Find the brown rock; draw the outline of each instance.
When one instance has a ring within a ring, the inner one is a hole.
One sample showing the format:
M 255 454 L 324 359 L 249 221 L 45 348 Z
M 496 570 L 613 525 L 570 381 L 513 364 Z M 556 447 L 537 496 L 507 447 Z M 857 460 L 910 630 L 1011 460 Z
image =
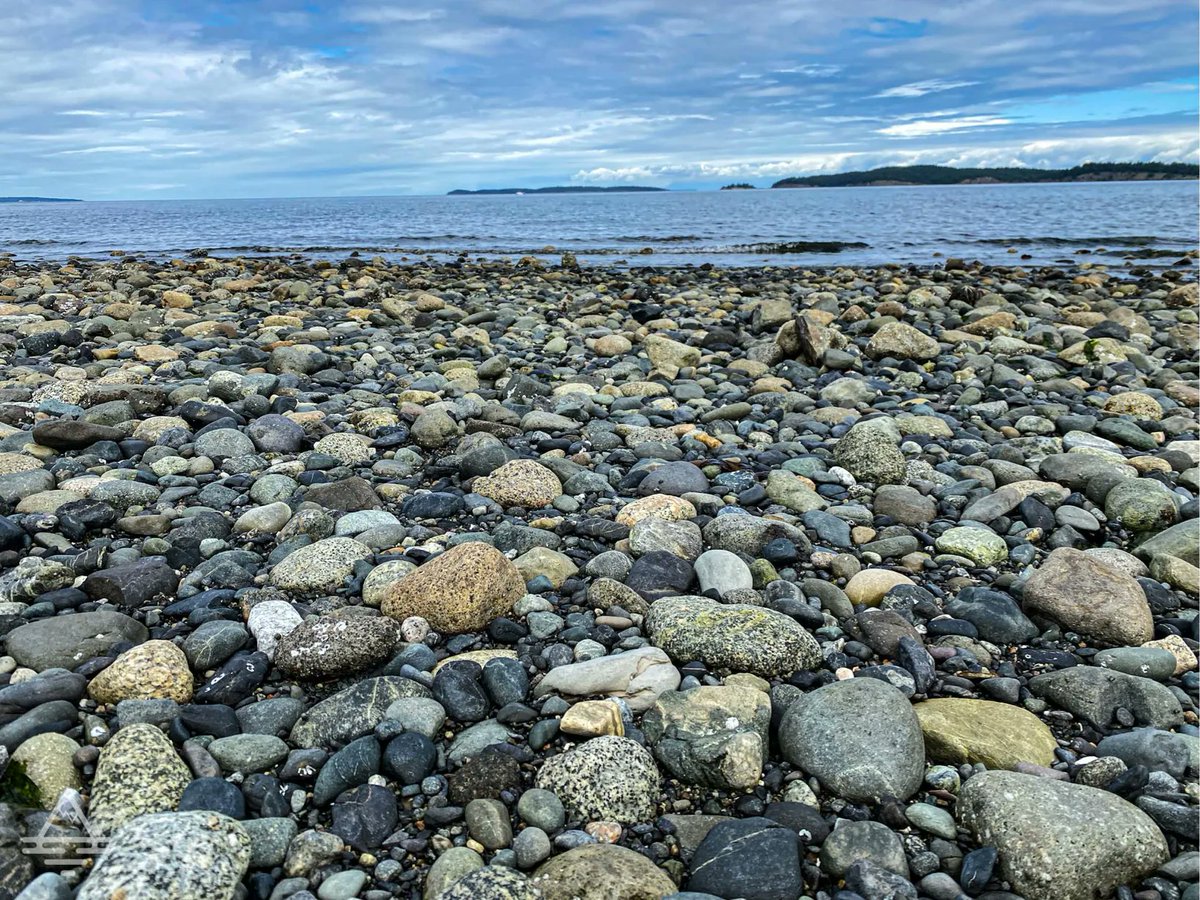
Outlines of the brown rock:
M 1093 556 L 1072 548 L 1060 548 L 1053 551 L 1026 583 L 1023 594 L 1025 611 L 1052 619 L 1064 628 L 1104 642 L 1137 647 L 1153 638 L 1153 619 L 1143 590 L 1131 575 L 1105 564 Z
M 496 549 L 481 542 L 467 542 L 459 545 L 434 558 L 389 587 L 381 603 L 382 613 L 402 621 L 410 616 L 422 616 L 436 630 L 452 633 L 482 630 L 495 618 L 509 612 L 514 602 L 525 593 L 525 583 L 516 567 Z

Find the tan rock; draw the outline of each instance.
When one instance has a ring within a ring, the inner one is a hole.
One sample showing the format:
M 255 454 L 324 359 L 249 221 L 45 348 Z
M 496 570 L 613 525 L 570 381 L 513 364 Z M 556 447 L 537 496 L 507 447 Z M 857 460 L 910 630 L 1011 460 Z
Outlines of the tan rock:
M 1104 405 L 1104 411 L 1119 415 L 1129 415 L 1141 419 L 1160 420 L 1163 415 L 1163 410 L 1160 404 L 1147 394 L 1134 391 L 1128 391 L 1120 394 L 1113 395 Z
M 496 502 L 505 507 L 521 507 L 529 509 L 539 509 L 549 506 L 562 492 L 562 484 L 552 470 L 536 461 L 528 459 L 518 459 L 506 463 L 495 470 L 489 475 L 478 478 L 472 484 L 473 491 Z
M 97 702 L 111 705 L 127 699 L 171 699 L 181 703 L 189 702 L 192 697 L 194 682 L 186 657 L 181 649 L 169 641 L 151 640 L 122 653 L 113 663 L 94 677 L 88 687 L 88 695 Z
M 857 605 L 878 606 L 885 594 L 897 585 L 914 585 L 913 581 L 903 574 L 885 569 L 866 568 L 852 576 L 846 586 L 845 591 L 852 604 Z
M 560 588 L 565 580 L 578 572 L 578 566 L 566 555 L 548 548 L 539 546 L 532 548 L 512 561 L 526 582 L 540 575 L 546 575 L 555 589 Z
M 1196 656 L 1180 635 L 1172 634 L 1165 638 L 1147 642 L 1142 645 L 1144 647 L 1165 649 L 1173 654 L 1176 660 L 1176 666 L 1174 674 L 1178 676 L 1197 668 L 1198 661 Z
M 402 621 L 413 615 L 426 619 L 435 630 L 452 633 L 482 630 L 495 618 L 511 611 L 513 603 L 525 594 L 525 583 L 518 569 L 502 554 L 488 544 L 473 541 L 457 545 L 429 561 L 388 588 L 381 602 L 382 613 Z
M 694 518 L 697 514 L 695 507 L 689 502 L 678 497 L 660 494 L 654 494 L 634 501 L 626 505 L 616 517 L 616 522 L 630 527 L 645 518 L 656 517 L 672 521 L 677 521 Z
M 565 733 L 578 736 L 593 737 L 604 735 L 624 736 L 625 732 L 620 710 L 615 702 L 608 700 L 592 700 L 576 703 L 563 714 L 559 724 L 560 730 Z
M 657 334 L 647 336 L 643 344 L 654 370 L 668 379 L 674 379 L 681 368 L 699 365 L 702 352 L 697 348 L 686 345 Z
M 1136 647 L 1153 638 L 1153 618 L 1143 590 L 1133 577 L 1093 556 L 1072 548 L 1060 548 L 1053 551 L 1026 583 L 1022 594 L 1026 612 L 1046 616 L 1065 628 L 1101 641 Z

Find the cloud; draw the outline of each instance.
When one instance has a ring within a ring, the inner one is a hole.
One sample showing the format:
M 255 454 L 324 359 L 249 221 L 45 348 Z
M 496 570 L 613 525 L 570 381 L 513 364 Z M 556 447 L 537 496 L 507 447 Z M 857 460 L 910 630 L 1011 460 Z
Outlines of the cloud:
M 879 98 L 915 98 L 924 96 L 928 94 L 952 90 L 977 85 L 977 81 L 944 81 L 935 79 L 910 83 L 889 88 L 872 96 Z
M 498 0 L 431 0 L 423 4 L 273 0 L 269 3 L 68 0 L 10 10 L 0 37 L 0 164 L 6 193 L 110 197 L 436 193 L 452 188 L 595 181 L 699 186 L 902 161 L 1047 160 L 1068 164 L 1090 158 L 1194 158 L 1196 124 L 1195 7 L 1172 0 L 1065 0 L 1052 4 L 1015 4 L 1007 0 L 911 0 L 898 20 L 891 0 L 856 0 L 832 6 L 812 0 L 550 0 L 534 5 Z M 1103 67 L 1096 65 L 1095 46 L 1105 47 Z
M 941 134 L 968 129 L 986 128 L 1011 124 L 1012 120 L 996 116 L 965 116 L 958 118 L 926 119 L 901 123 L 878 129 L 876 133 L 896 137 L 921 137 Z

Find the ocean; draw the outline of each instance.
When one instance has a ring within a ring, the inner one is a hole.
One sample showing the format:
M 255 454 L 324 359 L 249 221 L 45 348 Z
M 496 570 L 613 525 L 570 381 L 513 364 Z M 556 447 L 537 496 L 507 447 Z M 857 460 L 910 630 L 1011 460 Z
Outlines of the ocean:
M 458 256 L 515 257 L 532 254 L 553 258 L 570 249 L 583 263 L 645 265 L 790 265 L 807 267 L 891 263 L 931 264 L 951 256 L 997 264 L 1058 265 L 1090 261 L 1121 267 L 1169 265 L 1197 246 L 1198 206 L 1196 181 L 835 188 L 643 193 L 146 201 L 0 204 L 0 250 L 24 260 L 62 260 L 72 255 L 101 259 L 116 250 L 158 258 L 181 256 L 200 251 L 219 256 L 299 254 L 333 258 L 353 252 L 395 260 Z

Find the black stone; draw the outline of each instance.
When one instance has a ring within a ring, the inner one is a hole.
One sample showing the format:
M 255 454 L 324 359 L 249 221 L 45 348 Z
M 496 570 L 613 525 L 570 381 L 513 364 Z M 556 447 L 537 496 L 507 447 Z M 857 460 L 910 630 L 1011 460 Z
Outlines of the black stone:
M 264 653 L 258 652 L 240 651 L 226 661 L 207 683 L 202 686 L 195 692 L 194 699 L 200 703 L 217 703 L 236 707 L 242 701 L 248 698 L 266 679 L 270 666 L 269 658 Z
M 746 900 L 776 900 L 781 897 L 797 897 L 804 889 L 800 860 L 799 845 L 796 833 L 770 819 L 759 817 L 722 821 L 711 830 L 697 848 L 693 857 L 687 890 L 728 898 L 737 897 Z
M 380 847 L 385 839 L 395 830 L 398 818 L 398 805 L 394 793 L 386 788 L 369 784 L 356 787 L 340 795 L 332 806 L 330 830 L 360 852 L 370 851 Z
M 521 775 L 519 763 L 510 755 L 494 747 L 487 747 L 476 758 L 467 762 L 455 773 L 449 776 L 449 798 L 452 803 L 463 806 L 476 798 L 499 799 L 503 791 L 512 790 L 520 785 Z
M 487 717 L 490 707 L 487 695 L 480 681 L 481 669 L 476 663 L 464 661 L 448 664 L 439 669 L 433 678 L 432 691 L 435 699 L 445 707 L 448 717 L 460 722 L 477 722 Z
M 437 750 L 435 745 L 423 735 L 415 732 L 406 732 L 389 741 L 384 751 L 382 759 L 383 771 L 403 785 L 419 784 L 422 779 L 433 773 L 436 767 L 437 757 Z
M 241 791 L 234 785 L 219 777 L 204 777 L 192 781 L 185 789 L 178 805 L 179 811 L 213 811 L 239 820 L 245 818 L 245 800 Z
M 653 551 L 642 556 L 635 561 L 626 579 L 625 583 L 645 599 L 654 600 L 669 596 L 686 595 L 694 580 L 694 570 L 691 563 L 666 551 Z

